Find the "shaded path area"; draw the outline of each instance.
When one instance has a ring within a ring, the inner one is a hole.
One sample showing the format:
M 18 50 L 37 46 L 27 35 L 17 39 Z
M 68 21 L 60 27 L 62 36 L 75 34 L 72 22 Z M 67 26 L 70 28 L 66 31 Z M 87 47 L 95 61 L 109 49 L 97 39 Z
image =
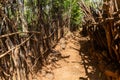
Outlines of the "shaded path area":
M 42 77 L 41 80 L 104 80 L 102 76 L 102 73 L 96 68 L 96 64 L 93 60 L 92 62 L 89 52 L 90 46 L 89 37 L 85 37 L 79 36 L 81 35 L 77 33 L 71 34 L 71 33 L 67 35 L 66 35 L 65 39 L 62 40 L 66 40 L 65 41 L 66 46 L 65 44 L 64 47 L 66 48 L 62 48 L 61 39 L 60 41 L 57 46 L 56 46 L 54 50 L 56 52 L 54 53 L 50 53 L 52 54 L 56 54 L 58 53 L 60 58 L 57 58 L 59 57 L 54 55 L 54 58 L 51 58 L 51 60 L 45 68 L 44 66 L 41 72 L 42 75 L 40 76 Z

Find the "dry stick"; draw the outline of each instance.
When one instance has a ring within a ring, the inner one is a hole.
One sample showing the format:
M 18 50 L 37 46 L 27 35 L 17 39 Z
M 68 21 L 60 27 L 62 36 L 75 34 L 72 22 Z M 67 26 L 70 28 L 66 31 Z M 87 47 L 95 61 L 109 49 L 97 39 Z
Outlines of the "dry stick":
M 26 33 L 30 33 L 41 34 L 41 32 L 33 31 L 29 31 L 27 32 L 20 32 L 10 33 L 3 35 L 0 36 L 0 38 L 11 36 L 17 34 Z
M 55 28 L 54 31 L 48 36 L 43 38 L 43 40 L 50 38 L 51 38 L 51 36 L 56 32 Z
M 26 32 L 20 32 L 10 33 L 3 35 L 0 36 L 0 38 L 2 38 L 10 36 L 17 34 L 26 33 L 32 33 L 37 34 L 41 34 L 41 32 L 33 31 L 28 31 Z M 56 30 L 55 30 L 47 37 L 42 38 L 45 39 L 50 37 L 54 34 Z
M 82 3 L 78 3 L 82 10 L 85 14 L 85 15 L 89 17 L 90 21 L 91 19 L 93 23 L 96 24 L 96 21 L 95 21 L 90 9 L 90 7 L 87 7 L 85 3 L 82 1 L 80 2 Z
M 120 20 L 119 20 L 115 22 L 114 21 L 114 26 L 119 26 L 120 24 Z
M 115 7 L 118 12 L 118 8 L 117 1 L 115 0 Z
M 1 55 L 0 56 L 1 59 L 3 57 L 12 51 L 13 50 L 19 47 L 28 41 L 33 35 L 33 34 L 25 40 L 20 44 L 15 47 L 14 47 L 8 51 Z

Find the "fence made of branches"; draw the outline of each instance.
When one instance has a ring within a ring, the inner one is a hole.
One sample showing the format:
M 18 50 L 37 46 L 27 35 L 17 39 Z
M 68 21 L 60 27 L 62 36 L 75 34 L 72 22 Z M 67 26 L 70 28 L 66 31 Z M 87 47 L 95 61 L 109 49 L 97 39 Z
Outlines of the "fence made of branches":
M 103 0 L 103 4 L 101 5 L 102 7 L 97 6 L 95 9 L 94 6 L 88 6 L 83 2 L 85 1 L 81 0 L 80 5 L 80 6 L 82 10 L 84 15 L 83 26 L 84 30 L 88 32 L 87 33 L 90 37 L 91 44 L 92 48 L 90 49 L 91 55 L 91 57 L 95 60 L 93 61 L 97 61 L 98 65 L 98 66 L 102 72 L 106 75 L 108 80 L 120 80 L 120 7 L 119 0 Z
M 62 12 L 60 7 L 54 6 L 54 2 L 52 2 L 52 6 L 49 6 L 49 8 L 52 7 L 49 11 L 49 14 L 45 13 L 48 11 L 45 12 L 45 8 L 49 9 L 44 4 L 42 4 L 46 1 L 39 0 L 35 0 L 34 2 L 31 0 L 29 2 L 27 5 L 30 5 L 27 11 L 25 7 L 25 6 L 24 0 L 0 0 L 0 80 L 29 80 L 29 74 L 33 74 L 33 73 L 38 71 L 42 66 L 45 62 L 45 59 L 48 54 L 56 44 L 61 37 L 63 36 L 64 32 L 64 26 L 65 24 L 62 18 Z M 30 11 L 29 9 L 30 7 Z

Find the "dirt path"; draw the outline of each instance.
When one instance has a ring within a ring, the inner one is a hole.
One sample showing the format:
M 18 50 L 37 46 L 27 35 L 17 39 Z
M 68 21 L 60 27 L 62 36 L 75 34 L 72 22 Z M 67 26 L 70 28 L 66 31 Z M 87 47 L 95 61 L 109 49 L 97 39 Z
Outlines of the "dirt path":
M 69 56 L 65 58 L 60 58 L 59 60 L 52 63 L 52 65 L 48 65 L 47 68 L 46 68 L 41 71 L 42 75 L 42 76 L 41 80 L 103 80 L 101 76 L 102 76 L 100 72 L 94 67 L 95 65 L 95 63 L 94 63 L 90 60 L 88 50 L 89 50 L 89 46 L 88 37 L 83 37 L 78 34 L 74 35 L 71 34 L 67 36 L 66 44 L 65 49 L 61 49 L 61 45 L 59 41 L 58 45 L 55 47 L 55 51 L 59 52 L 60 54 L 61 52 L 61 56 Z M 77 37 L 78 36 L 80 37 Z M 48 71 L 45 71 L 46 70 Z
M 59 51 L 63 54 L 61 55 L 68 56 L 69 54 L 70 57 L 65 59 L 66 61 L 61 60 L 57 63 L 61 65 L 61 67 L 56 69 L 52 72 L 54 72 L 55 79 L 53 80 L 79 80 L 79 77 L 86 77 L 85 70 L 84 71 L 84 66 L 82 64 L 81 55 L 80 57 L 79 52 L 80 46 L 78 41 L 73 39 L 69 39 L 68 38 L 67 43 L 65 50 L 63 50 Z M 59 50 L 59 48 L 60 50 L 59 45 L 54 49 Z

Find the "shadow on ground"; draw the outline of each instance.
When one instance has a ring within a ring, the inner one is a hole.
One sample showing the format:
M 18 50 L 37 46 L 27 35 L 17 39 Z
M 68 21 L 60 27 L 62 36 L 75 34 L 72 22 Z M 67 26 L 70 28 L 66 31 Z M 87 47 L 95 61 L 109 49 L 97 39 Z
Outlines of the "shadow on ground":
M 100 72 L 97 66 L 97 65 L 96 61 L 92 60 L 92 59 L 89 52 L 91 46 L 90 45 L 90 39 L 89 41 L 87 37 L 81 37 L 79 41 L 80 46 L 79 55 L 80 55 L 82 59 L 82 63 L 80 63 L 84 66 L 85 72 L 87 77 L 80 77 L 79 80 L 105 80 L 105 77 L 104 77 L 102 72 Z M 73 49 L 75 49 L 74 47 Z M 76 50 L 78 50 L 77 48 Z
M 96 61 L 92 60 L 90 54 L 89 50 L 91 46 L 90 45 L 90 41 L 88 40 L 81 40 L 79 41 L 81 48 L 80 49 L 80 53 L 79 53 L 82 59 L 82 63 L 84 66 L 85 71 L 87 76 L 87 78 L 80 77 L 80 80 L 105 80 L 104 77 L 97 67 L 97 65 Z

